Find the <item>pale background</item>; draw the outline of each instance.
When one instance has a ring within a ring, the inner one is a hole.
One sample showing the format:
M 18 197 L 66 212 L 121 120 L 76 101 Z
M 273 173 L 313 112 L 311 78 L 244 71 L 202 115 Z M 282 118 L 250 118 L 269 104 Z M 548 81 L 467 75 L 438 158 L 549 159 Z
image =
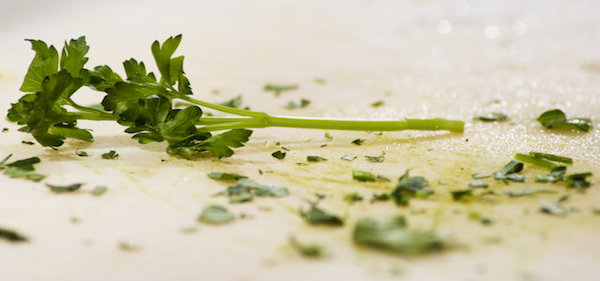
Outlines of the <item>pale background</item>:
M 31 238 L 29 243 L 16 244 L 0 241 L 0 275 L 2 280 L 517 280 L 600 280 L 600 216 L 591 212 L 600 206 L 600 193 L 596 184 L 583 194 L 564 189 L 563 185 L 516 184 L 506 185 L 489 180 L 490 188 L 500 195 L 494 203 L 479 201 L 460 203 L 452 202 L 448 190 L 465 188 L 474 172 L 494 172 L 518 154 L 534 150 L 572 157 L 575 162 L 568 172 L 600 172 L 600 131 L 594 127 L 589 133 L 554 132 L 543 129 L 534 119 L 544 111 L 560 107 L 569 117 L 590 117 L 595 125 L 600 112 L 600 3 L 596 1 L 151 1 L 2 1 L 0 8 L 0 112 L 5 112 L 23 93 L 17 91 L 34 53 L 25 39 L 41 39 L 62 49 L 63 41 L 85 35 L 90 48 L 88 68 L 105 63 L 122 74 L 121 62 L 134 56 L 155 71 L 150 50 L 151 42 L 183 33 L 183 40 L 177 54 L 186 56 L 185 69 L 197 98 L 219 103 L 242 94 L 245 106 L 275 114 L 355 118 L 437 117 L 466 120 L 465 134 L 399 131 L 379 136 L 362 132 L 328 132 L 335 138 L 327 141 L 322 130 L 256 129 L 249 143 L 229 159 L 199 157 L 189 161 L 166 155 L 163 144 L 138 145 L 118 124 L 80 122 L 81 127 L 94 129 L 95 143 L 69 141 L 58 150 L 20 144 L 33 138 L 17 131 L 18 127 L 2 119 L 0 126 L 10 130 L 0 135 L 0 158 L 12 152 L 15 160 L 39 155 L 38 172 L 49 176 L 41 183 L 0 176 L 0 227 L 15 229 Z M 439 253 L 406 258 L 355 246 L 350 239 L 353 223 L 363 216 L 384 217 L 404 213 L 412 228 L 433 229 L 452 240 L 452 247 Z M 287 186 L 292 194 L 284 199 L 256 198 L 252 203 L 229 205 L 224 197 L 211 197 L 228 186 L 208 179 L 205 172 L 222 171 L 244 174 L 259 182 Z M 413 175 L 424 175 L 437 194 L 437 200 L 413 200 L 410 207 L 396 207 L 392 202 L 371 204 L 367 200 L 350 206 L 341 199 L 346 192 L 357 192 L 369 199 L 374 192 L 391 191 L 397 178 L 409 167 Z M 328 194 L 321 206 L 347 218 L 344 228 L 311 227 L 301 220 L 296 211 L 318 191 Z M 227 206 L 234 214 L 247 216 L 228 225 L 216 227 L 195 222 L 203 207 L 215 203 Z M 331 254 L 323 260 L 306 260 L 291 249 L 286 238 L 292 233 L 302 241 L 323 244 Z M 539 213 L 540 204 L 566 193 L 573 194 L 563 205 L 570 211 L 562 218 Z M 351 180 L 351 169 L 369 170 L 393 178 L 391 183 L 362 184 Z M 560 193 L 506 199 L 501 191 L 526 187 L 549 187 Z M 301 89 L 276 97 L 261 90 L 266 82 L 299 84 Z M 73 194 L 52 194 L 42 183 L 68 184 L 85 182 L 83 189 Z M 504 123 L 480 123 L 471 118 L 492 111 L 503 111 L 511 117 Z M 100 102 L 102 94 L 83 90 L 75 99 L 85 104 Z M 282 108 L 289 100 L 311 99 L 310 107 L 293 111 Z M 473 210 L 495 219 L 488 227 L 466 217 Z M 291 150 L 283 162 L 272 157 L 276 141 Z M 328 162 L 297 166 L 309 154 L 329 158 Z M 366 163 L 363 155 L 379 155 L 385 151 L 385 163 Z M 530 179 L 547 171 L 528 165 L 523 173 Z M 97 198 L 88 193 L 97 185 L 107 185 L 108 192 Z M 120 153 L 118 160 L 103 160 L 99 155 L 112 149 Z M 141 248 L 129 253 L 118 248 L 123 241 Z M 338 159 L 344 154 L 360 156 L 350 163 Z M 74 154 L 79 148 L 93 155 L 83 159 Z M 367 139 L 360 148 L 349 143 L 356 138 Z M 384 107 L 374 108 L 369 105 L 378 100 L 386 101 Z M 324 84 L 314 83 L 316 77 L 326 79 Z

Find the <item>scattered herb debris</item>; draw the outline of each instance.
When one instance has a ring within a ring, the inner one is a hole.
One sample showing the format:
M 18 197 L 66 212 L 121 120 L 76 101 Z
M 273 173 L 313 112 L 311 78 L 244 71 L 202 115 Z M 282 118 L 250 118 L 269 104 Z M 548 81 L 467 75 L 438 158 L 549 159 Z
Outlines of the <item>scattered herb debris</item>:
M 228 187 L 225 191 L 219 193 L 218 195 L 224 195 L 230 197 L 230 203 L 235 203 L 251 201 L 255 196 L 262 196 L 283 197 L 289 194 L 288 190 L 284 187 L 259 184 L 252 180 L 247 178 L 240 178 L 236 183 L 236 185 Z
M 325 133 L 324 137 L 330 140 L 334 138 L 328 133 Z
M 531 156 L 517 153 L 515 156 L 516 160 L 520 161 L 537 165 L 546 168 L 550 170 L 556 169 L 558 167 L 557 165 L 553 163 L 540 158 L 538 158 Z
M 526 182 L 526 177 L 520 174 L 510 174 L 505 176 L 504 180 L 510 180 L 516 182 Z
M 372 103 L 371 106 L 374 107 L 380 107 L 384 105 L 386 103 L 382 100 L 378 100 L 378 101 Z
M 389 251 L 400 254 L 414 255 L 440 249 L 443 248 L 443 242 L 441 238 L 432 231 L 412 230 L 408 229 L 404 216 L 397 216 L 390 219 L 378 221 L 370 218 L 361 219 L 357 223 L 353 232 L 353 238 L 356 243 L 365 246 Z
M 382 201 L 387 201 L 392 198 L 391 197 L 390 194 L 386 193 L 381 193 L 383 194 L 373 194 L 372 199 L 371 197 L 371 202 Z
M 24 177 L 31 180 L 36 181 L 40 181 L 46 177 L 40 174 L 36 173 L 33 165 L 41 162 L 40 157 L 32 157 L 30 158 L 24 159 L 13 162 L 5 165 L 8 167 L 4 172 L 4 174 L 10 176 L 11 178 L 15 178 Z M 4 169 L 6 167 L 1 166 L 13 155 L 11 153 L 0 162 L 1 169 Z
M 570 158 L 556 155 L 542 153 L 536 152 L 529 152 L 530 156 L 537 158 L 541 158 L 546 159 L 552 161 L 559 162 L 567 164 L 572 164 L 573 162 L 574 161 Z
M 274 152 L 271 154 L 274 158 L 279 159 L 284 159 L 286 155 L 286 152 L 281 152 L 283 151 L 279 150 L 275 152 Z
M 459 201 L 464 199 L 469 198 L 473 196 L 471 188 L 463 190 L 458 190 L 450 191 L 451 194 L 454 201 Z
M 26 141 L 24 140 L 23 139 L 22 144 L 29 145 L 34 145 L 35 143 L 30 141 Z
M 294 249 L 302 255 L 306 257 L 313 258 L 321 258 L 327 255 L 326 251 L 325 250 L 321 245 L 315 244 L 304 244 L 299 242 L 294 236 L 290 236 L 289 238 L 289 242 L 293 249 Z
M 274 84 L 266 84 L 263 89 L 265 91 L 271 91 L 275 92 L 275 96 L 279 96 L 281 92 L 285 91 L 289 91 L 298 89 L 300 87 L 297 85 L 292 85 Z
M 45 185 L 50 188 L 51 191 L 57 193 L 61 193 L 72 192 L 77 190 L 84 184 L 78 183 L 74 183 L 76 184 L 73 184 L 65 186 L 60 186 L 48 184 Z
M 567 119 L 565 113 L 558 109 L 557 109 L 547 111 L 540 115 L 537 119 L 543 126 L 549 129 L 566 129 L 571 130 L 576 129 L 587 133 L 589 129 L 592 125 L 591 120 L 587 118 L 573 118 Z
M 600 215 L 600 207 L 596 208 L 595 207 L 592 211 L 592 213 L 596 215 Z
M 489 185 L 485 181 L 479 180 L 475 181 L 473 181 L 469 183 L 469 187 L 476 188 L 488 188 Z
M 83 151 L 76 150 L 76 155 L 77 155 L 81 157 L 87 157 L 90 155 L 87 152 Z
M 508 191 L 504 191 L 505 194 L 510 197 L 515 197 L 529 195 L 539 193 L 557 193 L 557 191 L 549 189 L 540 189 L 526 188 L 524 189 L 514 190 Z
M 107 187 L 105 186 L 96 186 L 92 192 L 93 195 L 97 195 L 98 196 L 103 194 L 107 191 Z
M 223 207 L 219 206 L 210 206 L 205 208 L 198 218 L 198 221 L 207 223 L 212 224 L 221 224 L 233 221 L 235 217 L 230 213 Z
M 10 130 L 7 128 L 3 128 L 2 131 L 2 133 L 8 132 Z
M 240 108 L 243 102 L 242 96 L 240 95 L 236 97 L 231 99 L 231 100 L 221 103 L 218 104 L 221 105 L 228 107 L 235 108 Z M 194 104 L 187 104 L 187 106 L 191 106 Z
M 365 156 L 366 160 L 370 162 L 374 162 L 379 163 L 384 162 L 385 158 L 385 156 L 381 155 L 379 156 Z
M 242 175 L 234 173 L 228 173 L 214 172 L 210 172 L 212 173 L 208 173 L 207 176 L 212 179 L 219 180 L 237 180 L 235 181 L 245 178 L 247 178 L 247 176 Z
M 565 210 L 561 205 L 557 204 L 545 204 L 540 207 L 540 210 L 545 213 L 554 215 L 559 216 L 564 216 L 566 215 L 566 211 Z
M 310 105 L 311 101 L 303 98 L 303 99 L 300 100 L 300 103 L 296 103 L 295 101 L 289 101 L 287 105 L 283 108 L 289 109 L 292 110 L 290 109 L 304 108 Z
M 537 176 L 535 181 L 538 182 L 544 183 L 551 182 L 555 182 L 562 181 L 563 177 L 567 170 L 567 168 L 563 166 L 559 166 L 551 171 L 551 173 L 546 175 L 541 175 Z
M 334 226 L 342 226 L 344 223 L 342 219 L 337 216 L 329 214 L 317 207 L 317 203 L 311 203 L 311 208 L 307 211 L 300 210 L 300 214 L 309 224 L 316 225 L 320 224 Z
M 143 248 L 141 246 L 132 244 L 129 242 L 125 241 L 121 241 L 118 246 L 119 246 L 119 249 L 126 252 L 134 252 L 139 251 Z
M 567 176 L 565 180 L 566 186 L 570 188 L 574 188 L 581 189 L 588 188 L 591 184 L 591 182 L 587 181 L 586 182 L 586 178 L 592 176 L 592 172 L 587 172 L 583 173 L 573 174 Z
M 321 192 L 317 192 L 316 194 L 315 192 L 315 196 L 319 199 L 323 199 L 327 196 L 325 194 Z
M 506 114 L 498 112 L 494 112 L 487 115 L 475 117 L 474 120 L 477 120 L 487 122 L 492 122 L 496 121 L 499 122 L 504 121 L 506 120 L 508 116 Z
M 354 144 L 358 146 L 363 144 L 363 142 L 367 139 L 356 139 L 354 140 L 350 143 Z
M 345 155 L 341 157 L 342 160 L 351 161 L 355 160 L 358 157 L 349 155 Z
M 476 173 L 472 174 L 472 176 L 473 179 L 478 179 L 487 178 L 491 176 L 490 174 L 480 173 Z
M 343 197 L 344 201 L 346 201 L 350 203 L 358 202 L 363 200 L 363 197 L 361 196 L 357 193 L 348 193 Z
M 116 152 L 117 151 L 112 150 L 107 153 L 102 154 L 101 157 L 104 159 L 113 159 L 119 156 Z
M 19 233 L 15 231 L 3 228 L 0 228 L 0 238 L 2 238 L 12 242 L 24 242 L 28 240 L 26 237 Z
M 316 77 L 318 78 L 314 78 L 314 82 L 320 84 L 325 84 L 326 82 L 327 81 L 323 78 Z
M 420 176 L 412 177 L 409 176 L 409 171 L 407 170 L 404 175 L 400 177 L 395 189 L 391 194 L 395 201 L 397 205 L 408 205 L 408 203 L 411 198 L 416 196 L 418 191 L 422 190 L 429 184 L 424 178 Z
M 366 181 L 370 181 L 375 182 L 376 180 L 376 178 L 374 174 L 370 172 L 366 171 L 358 170 L 353 170 L 352 176 L 353 174 L 353 179 L 364 182 Z
M 329 159 L 322 158 L 324 157 L 316 156 L 307 156 L 307 161 L 310 162 L 317 162 L 326 161 Z
M 384 181 L 389 181 L 387 182 L 391 181 L 390 179 L 383 175 L 379 174 L 376 176 L 378 177 L 376 178 Z
M 516 173 L 520 172 L 523 168 L 523 163 L 520 162 L 515 160 L 511 160 L 505 167 L 500 170 L 496 171 L 493 175 L 496 180 L 507 179 L 507 175 L 512 173 Z

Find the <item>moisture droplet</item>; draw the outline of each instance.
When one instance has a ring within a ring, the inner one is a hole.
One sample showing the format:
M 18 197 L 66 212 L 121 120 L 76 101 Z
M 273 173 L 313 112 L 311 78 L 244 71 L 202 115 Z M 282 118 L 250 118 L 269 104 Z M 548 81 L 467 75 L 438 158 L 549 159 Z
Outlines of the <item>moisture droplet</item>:
M 498 37 L 500 32 L 500 29 L 496 26 L 487 26 L 484 31 L 485 36 L 489 39 L 494 39 Z
M 527 27 L 525 23 L 520 21 L 516 21 L 518 22 L 513 23 L 512 28 L 513 33 L 517 35 L 522 35 L 527 31 Z
M 450 22 L 445 20 L 443 20 L 439 22 L 437 28 L 438 26 L 438 32 L 441 34 L 447 34 L 451 32 L 452 27 Z

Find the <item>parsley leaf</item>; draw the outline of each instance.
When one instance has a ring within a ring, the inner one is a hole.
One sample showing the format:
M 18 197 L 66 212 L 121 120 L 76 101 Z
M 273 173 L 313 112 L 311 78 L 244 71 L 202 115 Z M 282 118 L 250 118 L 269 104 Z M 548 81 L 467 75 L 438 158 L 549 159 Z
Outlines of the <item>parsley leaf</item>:
M 323 247 L 317 244 L 305 244 L 298 242 L 296 238 L 294 236 L 290 236 L 289 241 L 290 245 L 298 252 L 302 255 L 306 257 L 313 258 L 320 258 L 326 256 L 327 253 Z
M 284 85 L 270 84 L 266 84 L 263 89 L 265 91 L 271 91 L 275 92 L 275 96 L 279 96 L 281 92 L 295 90 L 299 88 L 298 85 Z
M 509 179 L 507 175 L 512 173 L 516 173 L 520 172 L 523 168 L 523 163 L 520 162 L 515 160 L 511 160 L 505 167 L 493 173 L 495 179 L 497 180 L 504 179 Z
M 505 113 L 494 112 L 484 116 L 479 116 L 473 119 L 486 122 L 495 122 L 493 121 L 499 122 L 503 121 L 507 119 L 507 115 L 503 114 Z
M 529 195 L 539 193 L 557 193 L 557 191 L 549 189 L 538 189 L 526 188 L 524 189 L 514 190 L 508 191 L 504 191 L 507 196 L 511 197 L 515 197 Z
M 554 215 L 559 216 L 564 216 L 566 215 L 566 211 L 565 210 L 561 205 L 557 204 L 545 204 L 547 205 L 542 205 L 540 208 L 541 211 L 545 213 Z
M 103 186 L 97 186 L 93 189 L 92 194 L 97 196 L 101 195 L 107 191 L 107 187 Z
M 113 159 L 119 156 L 116 152 L 117 151 L 112 150 L 108 152 L 101 155 L 102 158 L 105 159 Z
M 283 152 L 279 150 L 277 151 L 272 153 L 272 156 L 277 159 L 284 159 L 286 155 L 286 152 Z
M 210 178 L 218 180 L 236 180 L 236 181 L 240 179 L 247 178 L 246 176 L 238 174 L 232 173 L 226 173 L 212 172 L 207 174 Z
M 221 224 L 233 221 L 236 218 L 224 208 L 219 206 L 210 206 L 205 208 L 198 218 L 198 221 L 207 223 L 212 224 Z
M 373 162 L 380 163 L 384 161 L 385 160 L 385 156 L 381 155 L 379 156 L 365 156 L 365 157 L 369 162 Z
M 362 145 L 362 143 L 367 139 L 356 139 L 354 140 L 350 143 L 357 145 L 357 146 Z
M 307 156 L 307 161 L 310 162 L 317 162 L 326 161 L 329 159 L 322 158 L 324 157 L 316 156 Z
M 395 201 L 397 205 L 408 205 L 409 200 L 417 195 L 417 192 L 422 190 L 429 184 L 424 178 L 419 176 L 413 177 L 409 177 L 409 171 L 407 170 L 404 175 L 400 177 L 395 189 L 391 194 Z
M 561 129 L 568 129 L 570 130 L 577 129 L 584 132 L 588 132 L 589 129 L 592 125 L 591 120 L 587 118 L 573 118 L 567 119 L 565 113 L 558 109 L 547 111 L 540 115 L 537 119 L 543 126 L 549 129 L 554 129 L 552 128 Z
M 310 224 L 314 225 L 321 224 L 333 226 L 342 226 L 344 223 L 342 219 L 337 216 L 329 214 L 324 211 L 316 206 L 316 203 L 312 203 L 311 208 L 307 211 L 300 210 L 301 216 Z
M 353 170 L 352 176 L 353 174 L 353 179 L 360 181 L 370 181 L 375 182 L 376 180 L 376 178 L 374 174 L 370 172 L 366 171 L 357 170 Z
M 71 192 L 78 190 L 82 185 L 81 183 L 77 183 L 73 184 L 65 186 L 60 186 L 48 184 L 45 185 L 50 188 L 50 190 L 56 193 L 60 193 Z
M 15 231 L 3 228 L 0 228 L 0 237 L 12 242 L 23 242 L 28 240 L 27 237 L 26 237 L 19 233 Z
M 40 157 L 32 157 L 30 158 L 24 159 L 13 162 L 5 165 L 8 167 L 4 172 L 4 174 L 9 176 L 12 178 L 26 177 L 28 179 L 35 181 L 40 181 L 46 177 L 40 174 L 36 173 L 33 165 L 41 162 Z M 3 164 L 13 155 L 11 154 L 1 161 L 0 164 Z M 1 168 L 4 169 L 4 167 Z
M 590 182 L 586 181 L 586 178 L 592 176 L 592 172 L 586 172 L 584 173 L 572 174 L 567 176 L 565 180 L 566 186 L 570 188 L 574 188 L 581 189 L 588 188 L 591 184 Z
M 311 101 L 306 99 L 301 99 L 300 103 L 297 103 L 293 101 L 288 102 L 288 103 L 284 108 L 288 109 L 292 110 L 290 109 L 304 108 L 310 105 Z

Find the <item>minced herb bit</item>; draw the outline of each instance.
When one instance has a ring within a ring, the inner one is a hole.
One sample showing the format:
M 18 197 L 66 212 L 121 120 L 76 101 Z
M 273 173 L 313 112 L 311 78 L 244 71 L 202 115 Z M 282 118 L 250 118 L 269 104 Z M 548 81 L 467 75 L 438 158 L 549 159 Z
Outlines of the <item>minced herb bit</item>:
M 490 174 L 480 173 L 476 173 L 472 174 L 473 179 L 478 179 L 487 178 L 491 176 Z
M 142 250 L 142 248 L 140 245 L 136 245 L 126 241 L 121 241 L 118 246 L 120 250 L 128 252 L 134 252 Z
M 242 103 L 243 103 L 242 96 L 240 95 L 236 97 L 231 99 L 231 100 L 221 103 L 218 104 L 221 105 L 222 105 L 233 108 L 237 108 L 241 107 Z M 189 104 L 186 106 L 190 106 L 193 104 Z
M 317 77 L 312 80 L 316 83 L 320 84 L 324 84 L 326 83 L 326 79 L 318 77 Z
M 119 155 L 115 152 L 117 151 L 112 150 L 107 153 L 102 154 L 101 157 L 104 159 L 113 159 L 118 157 Z
M 3 128 L 2 131 L 2 133 L 8 132 L 10 130 L 7 128 Z
M 275 94 L 275 96 L 279 96 L 281 92 L 285 91 L 289 91 L 298 89 L 300 87 L 297 85 L 284 85 L 278 84 L 280 85 L 274 84 L 266 84 L 263 89 L 265 91 L 273 91 Z
M 370 172 L 366 171 L 357 170 L 353 170 L 353 179 L 360 181 L 370 181 L 375 182 L 376 180 L 376 178 L 374 174 Z
M 541 158 L 546 159 L 552 161 L 559 162 L 567 164 L 572 164 L 573 162 L 574 161 L 570 158 L 556 155 L 542 153 L 536 152 L 529 152 L 529 155 L 536 158 Z
M 516 153 L 515 158 L 516 160 L 524 162 L 533 164 L 552 170 L 557 168 L 558 166 L 557 165 L 553 163 L 540 158 L 537 158 L 532 156 Z
M 540 206 L 540 209 L 542 212 L 558 216 L 562 216 L 566 215 L 566 211 L 565 210 L 561 205 L 557 204 L 548 204 Z
M 40 174 L 36 173 L 33 165 L 41 162 L 40 157 L 32 157 L 25 159 L 19 160 L 5 165 L 7 168 L 4 172 L 4 174 L 14 178 L 24 177 L 31 180 L 36 181 L 40 181 L 46 177 Z M 0 162 L 0 170 L 5 169 L 4 164 L 12 155 L 11 153 Z
M 279 150 L 275 152 L 274 152 L 271 154 L 274 158 L 279 159 L 284 159 L 286 155 L 286 152 L 281 152 L 283 151 Z
M 549 182 L 557 182 L 563 180 L 563 177 L 567 170 L 567 168 L 563 166 L 559 166 L 551 171 L 551 173 L 546 175 L 541 175 L 537 176 L 535 181 L 544 183 Z
M 358 157 L 349 155 L 345 155 L 341 157 L 342 160 L 351 161 L 355 160 Z
M 2 238 L 12 242 L 24 242 L 28 240 L 26 237 L 19 233 L 15 231 L 3 228 L 0 228 L 0 238 Z
M 384 161 L 385 160 L 385 156 L 381 155 L 382 156 L 365 156 L 365 157 L 369 162 L 373 162 L 380 163 Z
M 370 218 L 361 219 L 357 223 L 353 232 L 353 238 L 356 243 L 365 246 L 389 251 L 400 254 L 414 255 L 440 249 L 443 248 L 443 240 L 437 234 L 432 231 L 412 230 L 408 229 L 404 216 L 397 216 L 390 219 L 378 221 Z
M 504 191 L 507 196 L 512 197 L 524 196 L 527 195 L 539 193 L 557 193 L 557 191 L 549 189 L 540 189 L 526 188 L 524 189 L 514 190 L 508 191 Z
M 325 133 L 324 137 L 325 135 L 325 138 L 332 140 L 330 139 L 334 139 L 333 138 L 329 133 Z
M 374 107 L 379 107 L 384 105 L 386 103 L 382 100 L 378 100 L 378 101 L 372 103 L 371 106 Z
M 81 157 L 87 157 L 90 155 L 87 152 L 83 151 L 76 150 L 76 155 L 77 155 Z
M 476 180 L 478 181 L 473 181 L 469 183 L 469 187 L 476 188 L 487 188 L 489 186 L 486 182 L 481 180 Z
M 344 201 L 351 203 L 364 200 L 362 199 L 364 198 L 357 193 L 348 193 L 343 197 Z
M 289 194 L 288 190 L 284 187 L 259 184 L 252 180 L 247 178 L 242 178 L 236 181 L 236 185 L 228 187 L 225 191 L 219 193 L 218 195 L 224 195 L 230 197 L 230 203 L 235 203 L 251 201 L 255 196 L 262 196 L 283 197 Z
M 429 184 L 423 177 L 419 176 L 413 177 L 409 177 L 409 171 L 407 170 L 404 175 L 400 177 L 395 189 L 391 194 L 395 201 L 397 205 L 408 205 L 410 198 L 415 197 L 418 191 L 422 190 Z
M 571 118 L 567 119 L 565 113 L 558 109 L 547 111 L 540 115 L 537 119 L 543 126 L 549 129 L 565 129 L 572 130 L 576 129 L 587 133 L 589 129 L 592 125 L 591 120 L 587 118 Z
M 306 257 L 313 258 L 321 258 L 327 255 L 326 251 L 325 250 L 321 245 L 315 244 L 304 244 L 299 242 L 294 236 L 290 236 L 289 239 L 290 245 L 298 252 L 302 255 Z
M 329 159 L 322 158 L 324 157 L 316 156 L 307 156 L 307 161 L 310 162 L 317 162 L 326 161 Z
M 84 184 L 78 183 L 74 183 L 76 184 L 73 184 L 65 186 L 60 186 L 48 184 L 45 185 L 50 188 L 50 190 L 56 193 L 61 193 L 72 192 L 77 190 Z
M 487 115 L 475 117 L 474 120 L 477 120 L 487 122 L 492 122 L 496 121 L 499 122 L 504 121 L 506 120 L 508 116 L 506 114 L 498 112 L 494 112 Z
M 383 194 L 373 194 L 373 195 L 370 201 L 372 202 L 381 201 L 387 201 L 392 198 L 391 197 L 390 194 L 386 193 L 381 193 Z
M 362 145 L 362 143 L 367 139 L 356 139 L 354 140 L 350 143 L 357 145 Z
M 300 215 L 310 224 L 316 225 L 319 224 L 334 226 L 342 226 L 344 223 L 342 219 L 337 216 L 329 214 L 317 207 L 317 203 L 312 203 L 311 208 L 307 211 L 300 210 Z
M 565 183 L 567 187 L 572 188 L 582 189 L 587 188 L 591 185 L 591 182 L 586 181 L 586 178 L 592 176 L 592 172 L 586 172 L 584 173 L 572 174 L 567 176 L 565 180 Z
M 236 181 L 240 179 L 247 178 L 247 176 L 242 175 L 234 173 L 224 173 L 216 172 L 212 172 L 207 174 L 211 179 L 220 180 L 236 180 Z
M 468 189 L 462 190 L 458 190 L 450 191 L 454 201 L 459 201 L 463 199 L 468 198 L 473 196 L 471 187 Z
M 300 103 L 297 103 L 293 101 L 289 101 L 287 105 L 283 108 L 290 109 L 304 108 L 307 107 L 309 104 L 310 106 L 311 101 L 306 99 L 301 99 Z
M 93 195 L 101 195 L 107 191 L 107 187 L 103 186 L 96 186 L 92 192 Z
M 30 141 L 26 141 L 24 140 L 23 139 L 22 144 L 30 145 L 34 145 L 35 143 Z
M 500 170 L 497 171 L 493 174 L 495 179 L 498 180 L 503 179 L 507 179 L 507 175 L 512 173 L 516 173 L 520 172 L 523 168 L 523 163 L 520 162 L 515 160 L 511 160 L 505 167 Z
M 221 224 L 233 221 L 236 218 L 224 208 L 219 206 L 210 206 L 205 208 L 201 214 L 198 218 L 198 221 L 213 224 Z

